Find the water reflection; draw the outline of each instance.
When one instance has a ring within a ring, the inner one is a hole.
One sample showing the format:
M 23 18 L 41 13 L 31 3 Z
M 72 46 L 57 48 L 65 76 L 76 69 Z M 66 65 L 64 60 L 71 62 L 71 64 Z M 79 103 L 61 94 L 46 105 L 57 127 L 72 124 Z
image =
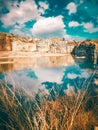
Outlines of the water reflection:
M 96 68 L 94 76 L 93 73 L 85 72 L 85 70 L 83 70 L 79 67 L 75 65 L 74 65 L 72 66 L 65 67 L 64 72 L 63 70 L 62 82 L 60 83 L 55 82 L 51 82 L 47 81 L 42 83 L 49 92 L 53 98 L 57 96 L 57 95 L 62 96 L 66 94 L 66 90 L 70 90 L 68 91 L 72 90 L 76 93 L 81 90 L 82 91 L 89 88 L 89 89 L 93 89 L 94 88 L 92 86 L 96 87 L 94 89 L 97 89 L 98 89 L 97 86 L 94 81 L 96 80 L 94 79 L 98 80 L 98 74 L 97 76 L 98 71 Z M 97 90 L 96 90 L 96 94 L 97 94 Z
M 97 61 L 95 64 L 94 60 L 90 60 L 86 58 L 81 59 L 83 58 L 75 58 L 74 56 L 74 59 L 75 63 L 81 67 L 81 68 L 86 69 L 95 69 L 98 65 Z
M 0 64 L 0 72 L 3 76 L 4 77 L 0 76 L 0 79 L 5 79 L 8 84 L 12 84 L 12 86 L 17 86 L 19 89 L 20 85 L 21 87 L 25 87 L 26 89 L 30 89 L 32 91 L 36 91 L 36 92 L 40 89 L 44 89 L 42 82 L 48 81 L 51 82 L 61 82 L 62 77 L 65 66 L 67 66 L 71 64 L 74 64 L 74 61 L 71 55 L 67 55 L 66 57 L 62 56 L 64 57 L 56 56 L 58 57 L 49 56 L 51 57 L 42 57 L 24 58 L 20 58 L 6 59 L 8 58 L 2 59 L 1 57 Z M 20 83 L 21 85 L 18 84 Z
M 11 71 L 13 70 L 13 66 L 14 60 L 12 59 L 6 58 L 2 59 L 4 58 L 0 58 L 0 73 L 4 72 Z
M 78 100 L 77 95 L 80 96 L 79 99 L 80 101 L 83 94 L 85 94 L 82 99 L 83 101 L 85 97 L 86 104 L 84 108 L 86 113 L 87 112 L 92 111 L 95 119 L 98 112 L 98 68 L 96 63 L 96 66 L 93 62 L 86 59 L 73 59 L 70 55 L 68 56 L 69 55 L 62 57 L 44 57 L 26 58 L 8 59 L 0 61 L 0 80 L 6 82 L 8 86 L 13 87 L 20 89 L 25 89 L 30 91 L 34 93 L 36 93 L 36 99 L 38 99 L 39 95 L 40 92 L 44 92 L 44 93 L 49 95 L 49 99 L 51 102 L 51 99 L 55 101 L 56 98 L 58 97 L 62 98 L 62 96 L 66 96 L 67 99 L 71 97 L 73 102 L 77 103 Z M 75 102 L 73 98 L 73 97 L 75 97 Z M 97 118 L 96 121 L 97 123 Z M 92 124 L 95 125 L 97 124 Z
M 19 88 L 23 87 L 30 90 L 31 91 L 36 92 L 41 89 L 48 90 L 48 91 L 54 98 L 56 95 L 60 96 L 64 95 L 66 92 L 69 93 L 71 93 L 67 91 L 73 90 L 76 93 L 81 90 L 83 90 L 86 88 L 88 81 L 89 83 L 90 78 L 94 72 L 95 66 L 91 60 L 91 62 L 85 59 L 73 59 L 71 55 L 65 55 L 67 56 L 59 57 L 44 57 L 26 58 L 4 59 L 6 60 L 2 59 L 2 62 L 8 62 L 8 64 L 0 64 L 0 70 L 1 74 L 0 75 L 0 79 L 2 79 L 6 80 L 7 83 L 13 85 L 11 86 L 16 86 Z M 93 79 L 92 83 L 97 83 L 98 79 L 97 74 L 98 76 L 98 71 L 96 68 L 96 71 L 93 77 Z M 91 86 L 93 84 L 89 85 Z M 95 84 L 93 85 L 94 87 L 95 85 Z M 12 62 L 14 63 L 9 63 Z
M 58 57 L 54 56 L 48 56 L 50 57 L 45 56 L 41 57 L 36 57 L 28 58 L 30 57 L 26 58 L 7 58 L 9 59 L 5 58 L 6 59 L 0 58 L 0 72 L 4 72 L 7 71 L 6 72 L 11 70 L 12 72 L 12 68 L 14 70 L 20 70 L 26 68 L 30 68 L 34 69 L 32 68 L 47 67 L 53 67 L 66 66 L 74 64 L 74 60 L 71 55 L 68 55 L 64 56 L 56 56 Z M 6 70 L 5 68 L 5 63 L 6 65 Z

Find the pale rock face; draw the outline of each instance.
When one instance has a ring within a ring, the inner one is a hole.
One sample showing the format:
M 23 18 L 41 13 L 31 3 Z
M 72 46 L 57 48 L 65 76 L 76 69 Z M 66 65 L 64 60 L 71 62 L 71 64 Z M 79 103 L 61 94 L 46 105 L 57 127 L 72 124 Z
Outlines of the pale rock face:
M 27 42 L 26 43 L 18 40 L 19 41 L 13 41 L 12 44 L 12 51 L 32 51 L 30 52 L 35 51 L 36 51 L 36 44 Z
M 49 39 L 42 39 L 38 41 L 36 45 L 37 47 L 37 51 L 42 52 L 48 52 L 50 49 L 51 40 Z
M 75 45 L 74 46 L 74 42 L 73 41 L 71 45 L 68 41 L 67 41 L 63 39 L 57 38 L 53 38 L 41 39 L 27 38 L 25 37 L 15 36 L 12 34 L 4 34 L 0 33 L 0 51 L 16 51 L 33 52 L 37 51 L 35 52 L 51 53 L 71 53 Z
M 6 35 L 0 35 L 0 51 L 11 51 L 12 50 L 11 45 L 11 41 L 10 37 L 9 37 Z

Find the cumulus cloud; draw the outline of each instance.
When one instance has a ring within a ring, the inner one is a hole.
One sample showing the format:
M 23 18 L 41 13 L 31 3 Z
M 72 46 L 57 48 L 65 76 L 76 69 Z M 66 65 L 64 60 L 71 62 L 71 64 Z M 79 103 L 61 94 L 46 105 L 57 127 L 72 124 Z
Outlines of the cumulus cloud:
M 44 14 L 45 13 L 45 9 L 46 11 L 49 7 L 49 5 L 47 3 L 43 2 L 39 2 L 40 7 L 38 11 L 39 11 L 40 14 Z
M 40 37 L 46 38 L 44 37 L 64 37 L 66 32 L 65 32 L 64 28 L 65 26 L 62 19 L 62 18 L 61 14 L 60 16 L 54 17 L 45 18 L 37 21 L 34 25 L 32 29 L 31 29 L 33 36 L 41 38 Z
M 73 2 L 72 2 L 68 4 L 66 8 L 67 9 L 69 10 L 69 15 L 73 13 L 76 13 L 77 9 L 77 5 Z
M 40 2 L 40 7 L 42 8 L 38 9 L 36 3 L 32 0 L 25 0 L 27 1 L 22 1 L 21 0 L 20 5 L 17 1 L 13 3 L 13 6 L 9 6 L 9 13 L 6 14 L 1 17 L 1 21 L 3 22 L 5 28 L 6 27 L 11 26 L 17 23 L 22 24 L 28 21 L 33 20 L 37 20 L 42 18 L 44 17 L 40 16 L 40 12 L 44 13 L 45 10 L 48 9 L 48 5 L 46 3 L 42 2 Z M 18 6 L 16 5 L 19 4 Z
M 40 7 L 44 9 L 48 9 L 48 4 L 47 4 L 43 2 L 39 2 Z
M 98 27 L 94 27 L 94 24 L 91 22 L 87 22 L 89 23 L 82 23 L 83 26 L 85 30 L 83 31 L 91 33 L 98 32 Z
M 73 21 L 69 22 L 69 27 L 76 27 L 80 25 L 77 21 Z

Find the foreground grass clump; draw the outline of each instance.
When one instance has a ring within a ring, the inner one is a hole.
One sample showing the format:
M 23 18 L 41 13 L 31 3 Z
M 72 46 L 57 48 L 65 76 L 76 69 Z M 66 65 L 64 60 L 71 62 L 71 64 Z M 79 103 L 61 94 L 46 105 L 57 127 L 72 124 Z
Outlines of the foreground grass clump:
M 41 92 L 40 92 L 34 96 L 29 92 L 22 90 L 16 89 L 8 85 L 2 81 L 0 81 L 0 130 L 93 130 L 94 125 L 98 125 L 97 123 L 98 119 L 96 115 L 97 115 L 98 111 L 98 104 L 94 101 L 95 97 L 90 97 L 89 93 L 85 92 L 86 91 L 80 92 L 80 91 L 76 94 L 74 93 L 70 96 L 66 95 L 62 97 L 56 97 L 52 101 L 52 97 L 49 96 L 51 95 L 46 95 Z M 86 106 L 89 105 L 90 102 L 92 106 L 93 104 L 93 108 L 89 110 L 88 108 L 86 111 Z M 96 97 L 97 101 L 98 97 Z

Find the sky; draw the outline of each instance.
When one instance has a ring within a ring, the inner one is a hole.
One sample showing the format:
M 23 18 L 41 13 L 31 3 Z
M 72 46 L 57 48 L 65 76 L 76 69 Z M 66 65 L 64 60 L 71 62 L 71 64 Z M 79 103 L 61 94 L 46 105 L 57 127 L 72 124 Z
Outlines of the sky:
M 55 37 L 64 38 L 67 40 L 74 39 L 72 40 L 91 39 L 98 39 L 98 0 L 0 0 L 0 32 L 12 33 L 16 35 L 23 36 L 39 38 L 46 38 Z

